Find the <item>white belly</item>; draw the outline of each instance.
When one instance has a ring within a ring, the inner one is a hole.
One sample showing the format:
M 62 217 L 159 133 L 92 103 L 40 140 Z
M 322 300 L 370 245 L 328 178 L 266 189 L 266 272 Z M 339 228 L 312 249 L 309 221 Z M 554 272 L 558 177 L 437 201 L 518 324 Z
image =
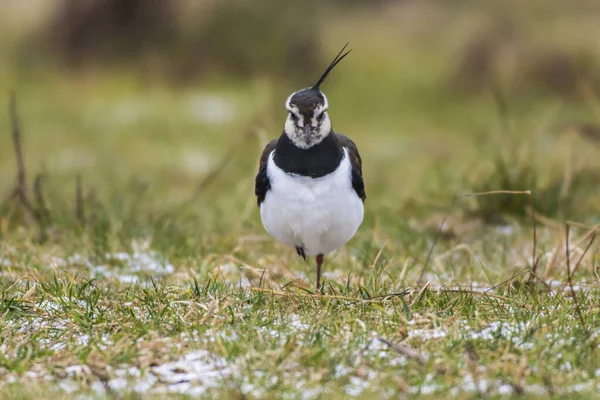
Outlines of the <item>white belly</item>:
M 363 219 L 363 202 L 352 188 L 351 175 L 351 165 L 349 160 L 348 151 L 344 149 L 345 155 L 338 169 L 328 175 L 317 178 L 305 177 L 286 173 L 275 165 L 272 152 L 268 159 L 267 172 L 271 187 L 260 207 L 261 217 L 264 226 L 268 233 L 284 244 L 303 247 L 307 255 L 327 254 L 342 246 L 354 236 Z

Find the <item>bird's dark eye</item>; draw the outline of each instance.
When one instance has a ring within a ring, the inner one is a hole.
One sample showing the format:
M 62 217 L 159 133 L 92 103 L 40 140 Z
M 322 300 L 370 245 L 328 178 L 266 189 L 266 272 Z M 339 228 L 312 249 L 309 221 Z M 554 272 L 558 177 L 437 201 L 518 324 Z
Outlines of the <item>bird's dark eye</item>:
M 290 115 L 293 121 L 297 121 L 298 120 L 297 116 L 293 113 L 290 113 Z

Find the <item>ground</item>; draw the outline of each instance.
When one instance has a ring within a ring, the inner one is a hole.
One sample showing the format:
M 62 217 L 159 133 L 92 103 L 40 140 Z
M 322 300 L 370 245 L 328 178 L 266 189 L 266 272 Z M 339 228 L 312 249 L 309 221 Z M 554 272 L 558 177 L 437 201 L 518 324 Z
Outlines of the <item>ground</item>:
M 263 145 L 279 134 L 285 117 L 284 100 L 297 86 L 267 79 L 232 80 L 214 76 L 182 88 L 145 80 L 128 70 L 93 71 L 21 70 L 5 60 L 0 63 L 0 93 L 16 92 L 30 196 L 34 200 L 33 180 L 40 173 L 48 217 L 43 227 L 12 202 L 0 214 L 0 398 L 186 398 L 195 396 L 249 398 L 392 398 L 421 395 L 426 398 L 525 397 L 595 398 L 600 394 L 599 251 L 592 228 L 599 223 L 598 147 L 593 138 L 572 127 L 575 123 L 597 124 L 598 97 L 584 85 L 568 96 L 545 88 L 520 89 L 521 83 L 504 86 L 504 100 L 488 90 L 465 94 L 452 85 L 453 56 L 469 36 L 469 17 L 449 23 L 434 9 L 407 6 L 374 18 L 348 13 L 324 31 L 327 52 L 332 53 L 350 37 L 354 49 L 324 85 L 334 129 L 351 136 L 361 150 L 367 195 L 365 220 L 355 238 L 325 261 L 323 292 L 314 294 L 315 262 L 303 262 L 293 250 L 275 242 L 262 228 L 252 186 Z M 15 185 L 16 166 L 7 111 L 0 120 L 0 205 Z M 532 202 L 527 194 L 453 198 L 458 194 L 502 189 L 531 190 Z M 532 25 L 528 37 L 545 37 L 545 21 Z M 576 23 L 590 31 L 598 28 L 583 17 Z M 81 176 L 82 200 L 76 201 L 76 177 Z M 580 43 L 580 36 L 562 36 L 563 43 Z M 363 22 L 361 36 L 354 33 L 356 20 Z M 449 26 L 456 28 L 452 37 L 443 36 Z M 14 51 L 4 38 L 2 50 Z M 575 32 L 566 21 L 560 29 Z M 407 23 L 424 17 L 424 25 Z

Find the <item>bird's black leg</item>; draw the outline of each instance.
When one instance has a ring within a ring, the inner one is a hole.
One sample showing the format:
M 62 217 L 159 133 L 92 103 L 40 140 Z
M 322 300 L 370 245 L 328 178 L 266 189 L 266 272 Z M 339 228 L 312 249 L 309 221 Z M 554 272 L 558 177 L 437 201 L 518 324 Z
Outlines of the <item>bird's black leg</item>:
M 321 269 L 321 265 L 322 267 L 324 257 L 323 254 L 320 254 L 316 256 L 317 268 L 316 287 L 316 291 L 318 292 L 319 291 L 321 287 L 320 283 Z
M 298 246 L 294 247 L 296 248 L 297 254 L 305 260 L 306 260 L 306 255 L 303 247 Z

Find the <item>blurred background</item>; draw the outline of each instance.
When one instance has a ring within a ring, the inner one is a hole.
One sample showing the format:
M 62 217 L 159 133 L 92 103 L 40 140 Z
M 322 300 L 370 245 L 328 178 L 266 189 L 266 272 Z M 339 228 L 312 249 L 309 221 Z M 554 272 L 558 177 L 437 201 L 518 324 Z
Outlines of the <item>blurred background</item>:
M 333 128 L 352 137 L 362 151 L 368 196 L 366 224 L 394 236 L 402 229 L 426 227 L 428 218 L 447 207 L 454 193 L 499 189 L 535 189 L 535 207 L 541 215 L 558 219 L 573 218 L 588 222 L 598 220 L 600 184 L 600 2 L 593 0 L 465 0 L 461 1 L 363 0 L 342 1 L 212 0 L 3 0 L 0 4 L 0 92 L 7 107 L 10 89 L 17 95 L 28 175 L 42 174 L 49 208 L 66 219 L 73 206 L 76 176 L 81 176 L 89 219 L 111 209 L 113 231 L 147 228 L 147 221 L 160 221 L 171 228 L 224 232 L 260 232 L 253 190 L 257 160 L 266 142 L 280 134 L 285 117 L 284 100 L 293 91 L 311 85 L 346 41 L 353 50 L 322 87 L 329 99 Z M 527 198 L 497 196 L 464 203 L 464 213 L 495 223 L 527 215 Z M 9 195 L 16 171 L 7 111 L 0 115 L 0 194 Z M 202 228 L 173 223 L 177 218 L 189 223 L 192 215 Z

